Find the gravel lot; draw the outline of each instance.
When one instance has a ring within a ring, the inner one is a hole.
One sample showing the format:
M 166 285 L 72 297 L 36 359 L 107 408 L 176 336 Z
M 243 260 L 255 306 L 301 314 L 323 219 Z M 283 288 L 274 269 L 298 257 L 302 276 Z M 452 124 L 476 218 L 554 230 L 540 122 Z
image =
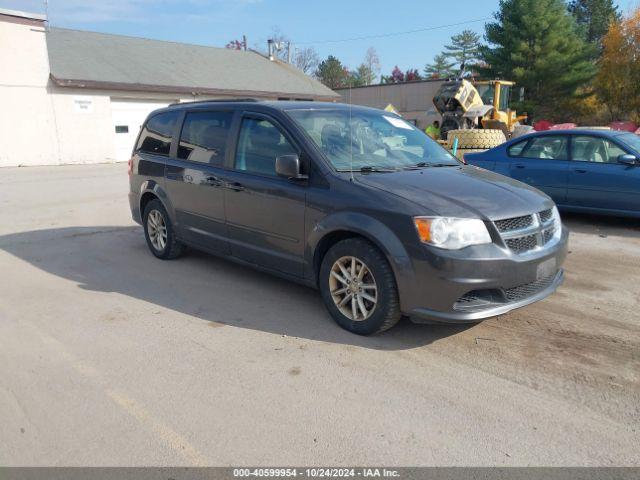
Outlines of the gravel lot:
M 141 229 L 129 219 L 126 165 L 111 165 L 0 169 L 0 465 L 363 465 L 640 465 L 640 221 L 565 215 L 572 232 L 566 284 L 552 297 L 533 306 L 469 327 L 424 326 L 403 321 L 392 331 L 366 339 L 344 332 L 331 321 L 315 291 L 197 252 L 172 262 L 157 261 L 147 250 Z

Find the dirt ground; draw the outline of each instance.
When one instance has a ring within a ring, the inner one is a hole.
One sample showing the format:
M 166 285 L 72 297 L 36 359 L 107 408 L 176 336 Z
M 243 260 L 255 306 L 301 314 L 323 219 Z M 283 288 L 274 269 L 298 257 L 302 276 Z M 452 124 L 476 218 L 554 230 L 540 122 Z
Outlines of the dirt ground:
M 147 252 L 141 228 L 131 222 L 126 196 L 128 188 L 125 164 L 109 165 L 0 169 L 0 465 L 518 465 L 640 465 L 640 221 L 581 215 L 562 215 L 571 232 L 565 283 L 555 295 L 541 302 L 473 326 L 428 326 L 402 321 L 396 328 L 379 336 L 364 338 L 344 332 L 330 320 L 316 292 L 195 251 L 173 262 L 159 262 Z

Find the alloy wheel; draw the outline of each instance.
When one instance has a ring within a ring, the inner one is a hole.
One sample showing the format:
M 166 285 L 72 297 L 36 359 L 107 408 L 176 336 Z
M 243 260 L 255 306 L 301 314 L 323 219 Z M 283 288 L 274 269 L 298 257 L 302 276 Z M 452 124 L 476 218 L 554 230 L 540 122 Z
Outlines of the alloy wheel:
M 363 321 L 369 318 L 375 310 L 378 299 L 378 293 L 376 281 L 369 267 L 361 260 L 353 256 L 344 256 L 335 261 L 330 272 L 329 283 L 330 293 L 335 304 L 342 314 L 353 321 Z
M 157 210 L 152 210 L 148 215 L 147 222 L 147 226 L 149 238 L 152 244 L 156 250 L 161 251 L 165 248 L 167 241 L 167 227 L 163 215 Z

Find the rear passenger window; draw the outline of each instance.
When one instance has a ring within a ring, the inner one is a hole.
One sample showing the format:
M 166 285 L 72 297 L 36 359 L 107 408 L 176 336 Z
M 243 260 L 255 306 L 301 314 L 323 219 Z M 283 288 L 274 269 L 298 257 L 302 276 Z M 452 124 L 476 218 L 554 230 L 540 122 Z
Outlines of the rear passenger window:
M 233 116 L 233 112 L 204 111 L 187 113 L 182 129 L 178 151 L 178 158 L 191 161 L 218 165 L 223 163 L 226 149 L 228 134 Z
M 523 150 L 526 145 L 528 140 L 526 140 L 516 143 L 508 148 L 508 155 L 512 157 L 516 157 L 520 156 Z
M 568 159 L 568 136 L 564 135 L 555 136 L 551 134 L 532 138 L 524 151 L 521 155 L 527 158 L 543 159 L 566 160 Z
M 179 111 L 171 111 L 155 115 L 148 120 L 141 133 L 136 150 L 157 155 L 169 155 L 171 146 L 171 139 L 173 131 L 179 116 Z

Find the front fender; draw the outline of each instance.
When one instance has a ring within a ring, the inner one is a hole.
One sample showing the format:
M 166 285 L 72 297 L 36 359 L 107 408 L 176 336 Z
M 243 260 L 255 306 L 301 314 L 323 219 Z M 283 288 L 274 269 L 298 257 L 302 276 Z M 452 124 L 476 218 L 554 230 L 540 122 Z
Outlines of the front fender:
M 338 232 L 346 232 L 358 234 L 372 242 L 383 252 L 390 264 L 395 276 L 401 305 L 402 305 L 402 292 L 406 290 L 414 276 L 414 271 L 409 254 L 400 239 L 390 228 L 380 221 L 365 214 L 353 212 L 338 212 L 328 216 L 317 222 L 311 230 L 308 239 L 305 255 L 307 259 L 307 265 L 314 265 L 313 280 L 317 282 L 318 268 L 314 268 L 321 263 L 317 257 L 322 240 Z

